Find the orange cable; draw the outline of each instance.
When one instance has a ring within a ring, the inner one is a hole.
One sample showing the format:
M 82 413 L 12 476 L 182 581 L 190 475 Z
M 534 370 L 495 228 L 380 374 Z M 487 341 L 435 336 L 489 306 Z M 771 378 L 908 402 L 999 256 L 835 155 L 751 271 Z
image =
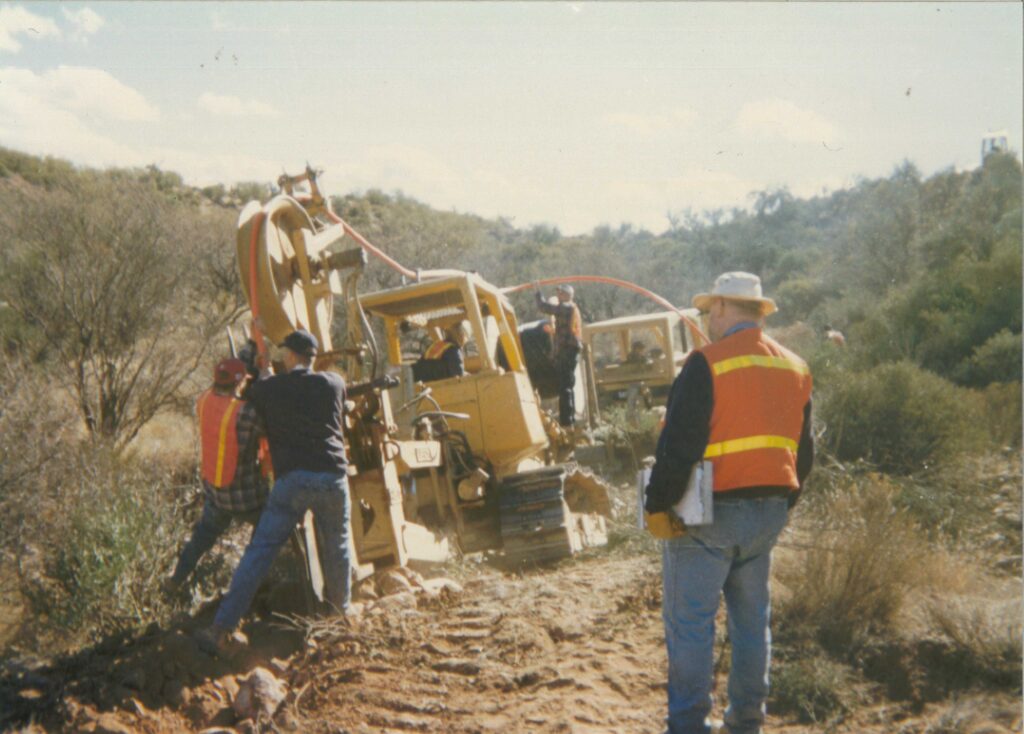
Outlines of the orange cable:
M 252 337 L 257 346 L 258 353 L 262 356 L 266 355 L 267 350 L 262 332 L 257 325 L 259 314 L 257 287 L 257 241 L 265 216 L 264 212 L 260 211 L 252 219 L 252 231 L 250 240 L 249 285 L 250 305 L 253 318 Z
M 706 345 L 710 340 L 697 323 L 680 309 L 658 294 L 628 281 L 606 276 L 597 276 L 579 275 L 544 279 L 537 282 L 541 285 L 552 285 L 573 282 L 593 282 L 613 285 L 631 290 L 680 315 L 695 338 Z M 410 279 L 419 279 L 418 273 L 405 267 L 373 245 L 331 210 L 329 204 L 323 208 L 332 221 L 343 226 L 345 232 L 354 239 L 366 250 L 381 260 L 390 267 Z M 533 286 L 533 282 L 501 289 L 505 293 L 514 293 Z
M 543 279 L 538 281 L 509 287 L 502 289 L 503 293 L 508 294 L 518 292 L 532 287 L 536 285 L 555 285 L 574 282 L 588 282 L 614 285 L 637 293 L 662 306 L 679 314 L 696 339 L 704 344 L 710 343 L 710 340 L 697 323 L 680 309 L 661 296 L 643 287 L 627 281 L 607 276 L 578 275 Z

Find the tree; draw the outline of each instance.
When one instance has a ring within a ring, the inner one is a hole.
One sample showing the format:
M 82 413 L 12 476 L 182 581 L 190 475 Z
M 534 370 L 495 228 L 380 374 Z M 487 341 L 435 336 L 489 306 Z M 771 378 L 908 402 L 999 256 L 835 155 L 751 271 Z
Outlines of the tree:
M 62 383 L 71 391 L 89 434 L 123 448 L 157 412 L 182 400 L 184 388 L 213 342 L 242 308 L 236 279 L 226 280 L 234 256 L 229 218 L 215 212 L 203 216 L 160 192 L 157 182 L 84 173 L 51 192 L 22 187 L 3 198 L 12 199 L 0 219 L 0 233 L 8 245 L 0 256 L 0 295 L 31 329 L 29 342 L 22 346 L 38 360 L 51 361 Z

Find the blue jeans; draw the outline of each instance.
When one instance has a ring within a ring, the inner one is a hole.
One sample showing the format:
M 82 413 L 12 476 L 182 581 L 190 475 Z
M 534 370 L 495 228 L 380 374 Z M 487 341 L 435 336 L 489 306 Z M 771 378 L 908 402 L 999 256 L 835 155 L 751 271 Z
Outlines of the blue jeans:
M 230 587 L 215 616 L 214 626 L 226 630 L 234 629 L 251 604 L 260 584 L 267 574 L 274 559 L 308 509 L 313 511 L 317 536 L 320 544 L 320 561 L 323 568 L 326 600 L 338 610 L 346 611 L 350 603 L 351 561 L 349 550 L 350 504 L 347 478 L 344 474 L 293 470 L 276 480 L 253 536 L 233 576 Z
M 715 500 L 713 525 L 689 528 L 685 536 L 663 542 L 663 615 L 669 664 L 668 697 L 669 712 L 668 721 L 670 734 L 710 734 L 707 718 L 712 706 L 713 658 L 715 618 L 723 591 L 726 601 L 732 654 L 728 688 L 729 705 L 724 718 L 731 734 L 757 734 L 764 719 L 770 657 L 770 603 L 769 582 L 771 551 L 788 518 L 787 500 L 781 496 L 761 499 Z
M 202 556 L 211 549 L 217 540 L 229 527 L 234 518 L 248 523 L 254 527 L 257 523 L 260 515 L 259 511 L 235 513 L 219 508 L 206 497 L 200 519 L 195 525 L 191 536 L 182 550 L 171 579 L 176 584 L 183 584 L 193 572 Z

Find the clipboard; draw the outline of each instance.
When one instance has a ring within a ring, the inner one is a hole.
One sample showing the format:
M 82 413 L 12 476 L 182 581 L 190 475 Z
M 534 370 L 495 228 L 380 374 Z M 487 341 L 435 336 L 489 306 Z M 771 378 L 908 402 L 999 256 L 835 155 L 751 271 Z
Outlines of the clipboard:
M 686 526 L 696 526 L 713 524 L 713 469 L 710 461 L 701 461 L 694 466 L 682 498 L 671 509 L 680 517 Z
M 671 509 L 687 526 L 710 525 L 713 521 L 713 469 L 710 461 L 701 461 L 694 466 L 682 498 Z M 650 480 L 651 468 L 647 467 L 639 471 L 637 475 L 638 487 L 637 528 L 646 529 L 644 505 L 645 501 L 645 489 Z

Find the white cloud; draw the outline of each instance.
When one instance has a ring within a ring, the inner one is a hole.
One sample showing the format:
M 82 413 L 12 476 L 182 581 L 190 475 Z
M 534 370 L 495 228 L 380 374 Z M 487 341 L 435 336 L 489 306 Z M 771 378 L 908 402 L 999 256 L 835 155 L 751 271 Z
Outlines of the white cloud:
M 231 30 L 232 28 L 231 24 L 226 20 L 224 14 L 218 11 L 213 11 L 210 15 L 211 26 L 213 30 L 218 31 Z
M 0 102 L 29 99 L 35 105 L 50 112 L 68 112 L 84 118 L 97 118 L 121 121 L 150 121 L 158 119 L 159 111 L 136 90 L 124 84 L 105 71 L 93 68 L 61 66 L 38 74 L 30 70 L 10 67 L 0 69 Z M 46 127 L 48 120 L 45 117 L 25 122 L 34 127 Z
M 132 165 L 140 162 L 129 147 L 98 133 L 87 122 L 88 115 L 83 115 L 59 95 L 62 83 L 54 83 L 55 72 L 39 75 L 27 69 L 1 68 L 0 73 L 0 139 L 8 146 L 34 154 L 59 156 L 90 165 Z
M 647 136 L 687 127 L 696 119 L 696 115 L 692 110 L 678 109 L 666 114 L 642 114 L 630 112 L 610 113 L 602 117 L 605 123 L 637 135 Z
M 257 100 L 246 100 L 230 95 L 220 95 L 205 91 L 198 99 L 197 103 L 200 108 L 216 116 L 240 117 L 245 116 L 258 116 L 271 117 L 281 114 L 272 106 Z
M 745 104 L 739 112 L 736 125 L 739 132 L 752 137 L 769 138 L 780 138 L 792 142 L 809 142 L 818 143 L 834 141 L 838 133 L 836 126 L 827 119 L 812 110 L 802 108 L 790 101 L 776 98 L 756 101 Z
M 148 162 L 138 151 L 101 132 L 102 124 L 111 121 L 149 121 L 158 118 L 158 111 L 136 91 L 120 82 L 106 72 L 97 69 L 62 67 L 39 74 L 27 69 L 0 67 L 0 139 L 8 146 L 31 153 L 65 157 L 75 162 L 96 166 L 120 166 L 141 165 Z
M 188 181 L 200 184 L 246 180 L 272 180 L 281 167 L 281 163 L 243 154 L 208 154 L 148 144 L 125 144 L 121 136 L 107 133 L 103 124 L 110 119 L 146 120 L 157 112 L 136 92 L 99 70 L 62 68 L 38 75 L 28 69 L 0 68 L 0 139 L 4 145 L 36 155 L 51 155 L 66 158 L 77 164 L 103 168 L 142 166 L 154 163 L 163 169 L 177 171 Z M 91 103 L 88 98 L 91 94 L 97 97 Z
M 104 19 L 90 8 L 85 7 L 78 10 L 70 10 L 66 8 L 62 8 L 63 15 L 72 27 L 70 34 L 71 39 L 80 43 L 86 43 L 89 37 L 97 33 L 105 23 Z
M 4 51 L 14 53 L 20 51 L 21 47 L 18 37 L 23 36 L 34 39 L 49 37 L 59 38 L 61 34 L 56 24 L 50 19 L 35 14 L 19 6 L 2 6 L 0 10 L 0 52 Z

